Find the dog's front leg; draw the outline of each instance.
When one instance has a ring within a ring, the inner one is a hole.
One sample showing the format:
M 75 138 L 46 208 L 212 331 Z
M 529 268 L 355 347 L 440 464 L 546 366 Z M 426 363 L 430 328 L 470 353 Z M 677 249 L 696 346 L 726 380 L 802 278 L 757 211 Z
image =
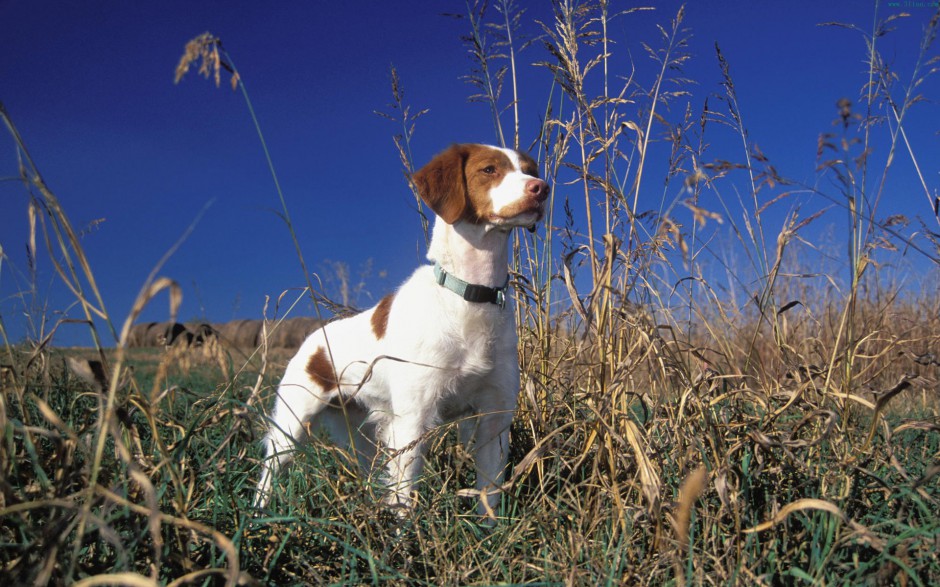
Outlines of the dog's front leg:
M 386 501 L 392 506 L 402 508 L 402 512 L 412 507 L 411 493 L 423 466 L 425 419 L 419 414 L 411 414 L 395 415 L 388 424 L 385 441 L 390 456 L 387 467 L 390 492 Z
M 478 513 L 488 525 L 496 522 L 496 512 L 499 502 L 502 484 L 508 459 L 510 427 L 514 411 L 506 405 L 506 409 L 480 414 L 477 419 L 472 445 L 475 458 L 476 474 L 476 488 L 479 492 Z

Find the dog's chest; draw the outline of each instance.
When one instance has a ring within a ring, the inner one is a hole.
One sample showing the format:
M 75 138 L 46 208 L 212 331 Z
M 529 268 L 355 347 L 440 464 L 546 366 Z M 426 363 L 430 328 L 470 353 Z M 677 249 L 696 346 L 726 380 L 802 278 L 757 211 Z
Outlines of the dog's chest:
M 515 323 L 513 311 L 508 307 L 501 308 L 493 304 L 466 302 L 454 293 L 438 285 L 430 266 L 419 270 L 400 289 L 391 308 L 386 336 L 379 342 L 378 354 L 403 359 L 404 363 L 387 363 L 389 379 L 406 375 L 404 371 L 412 372 L 411 376 L 423 378 L 430 388 L 453 389 L 473 380 L 488 379 L 491 375 L 512 370 L 512 362 L 517 364 Z
M 498 350 L 501 334 L 493 324 L 472 324 L 466 326 L 454 340 L 458 349 L 452 359 L 461 376 L 482 376 L 491 372 L 498 361 Z
M 420 323 L 413 324 L 407 340 L 400 345 L 390 343 L 386 355 L 407 357 L 416 364 L 424 364 L 433 368 L 424 374 L 434 379 L 440 379 L 444 388 L 460 387 L 469 382 L 486 378 L 504 368 L 507 362 L 517 360 L 515 349 L 515 332 L 511 325 L 511 317 L 507 318 L 510 310 L 504 309 L 505 316 L 494 312 L 479 311 L 471 312 L 429 312 Z

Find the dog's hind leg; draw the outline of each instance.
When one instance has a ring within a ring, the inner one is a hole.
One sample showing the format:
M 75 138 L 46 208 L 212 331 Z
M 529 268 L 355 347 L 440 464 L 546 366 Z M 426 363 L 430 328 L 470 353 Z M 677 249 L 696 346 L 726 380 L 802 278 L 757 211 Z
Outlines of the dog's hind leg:
M 304 424 L 323 410 L 328 404 L 330 397 L 324 398 L 310 390 L 296 385 L 289 385 L 282 383 L 278 390 L 278 399 L 264 440 L 265 456 L 254 502 L 256 508 L 264 507 L 270 499 L 273 482 L 275 477 L 282 466 L 288 464 L 293 458 L 296 445 L 306 439 L 307 431 Z
M 369 421 L 369 412 L 355 401 L 349 400 L 342 406 L 340 398 L 336 398 L 330 407 L 319 412 L 309 421 L 309 433 L 315 436 L 324 434 L 328 440 L 350 458 L 351 463 L 358 465 L 362 473 L 367 475 L 371 472 L 376 455 L 375 425 Z

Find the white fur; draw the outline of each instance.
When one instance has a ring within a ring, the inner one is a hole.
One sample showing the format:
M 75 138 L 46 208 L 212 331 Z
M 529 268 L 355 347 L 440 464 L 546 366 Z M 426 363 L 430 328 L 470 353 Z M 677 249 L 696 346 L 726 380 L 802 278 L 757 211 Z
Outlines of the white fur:
M 304 421 L 340 446 L 353 449 L 364 466 L 371 469 L 379 450 L 388 451 L 386 468 L 390 505 L 410 506 L 412 488 L 421 471 L 427 431 L 444 422 L 458 420 L 461 440 L 471 446 L 475 456 L 480 514 L 491 520 L 499 497 L 509 446 L 509 431 L 519 387 L 519 368 L 514 314 L 510 306 L 469 302 L 437 283 L 431 266 L 422 266 L 402 284 L 392 299 L 384 335 L 377 339 L 373 319 L 376 308 L 330 324 L 310 335 L 290 362 L 278 390 L 278 398 L 265 444 L 267 449 L 255 505 L 264 507 L 270 495 L 274 476 L 280 466 L 291 459 L 294 445 L 305 437 Z M 493 216 L 480 223 L 461 219 L 449 224 L 437 216 L 427 258 L 440 263 L 447 272 L 469 283 L 497 287 L 506 284 L 510 229 L 519 226 L 531 226 L 540 219 L 548 188 L 542 181 L 520 171 L 520 158 L 514 151 L 478 145 L 457 145 L 465 163 L 485 154 L 482 150 L 495 148 L 510 158 L 512 167 L 488 193 Z M 311 360 L 319 352 L 331 358 L 340 388 L 324 389 L 307 370 Z M 532 205 L 512 218 L 500 214 L 519 202 Z
M 518 154 L 514 151 L 507 149 L 499 149 L 507 154 L 517 171 L 513 171 L 506 175 L 501 184 L 490 192 L 491 199 L 493 203 L 493 209 L 496 214 L 515 203 L 519 198 L 519 194 L 523 192 L 525 188 L 525 183 L 532 178 L 519 170 L 520 166 L 520 162 Z

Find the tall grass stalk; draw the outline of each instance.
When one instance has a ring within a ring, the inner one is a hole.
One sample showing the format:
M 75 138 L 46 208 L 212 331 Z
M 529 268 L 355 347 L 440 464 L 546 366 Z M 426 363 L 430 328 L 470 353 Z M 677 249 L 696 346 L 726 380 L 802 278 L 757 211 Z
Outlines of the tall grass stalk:
M 230 54 L 223 47 L 220 39 L 207 32 L 193 39 L 187 44 L 185 52 L 176 70 L 175 83 L 179 82 L 197 60 L 201 60 L 200 71 L 207 79 L 213 75 L 217 88 L 220 84 L 221 69 L 230 72 L 232 88 L 240 91 L 244 100 L 260 143 L 281 207 L 282 217 L 291 236 L 292 242 L 318 318 L 322 318 L 318 299 L 315 293 L 311 276 L 307 269 L 306 263 L 289 211 L 267 143 L 251 102 L 244 80 L 236 68 Z
M 404 88 L 395 67 L 390 67 L 390 81 L 393 101 L 388 107 L 391 112 L 375 111 L 376 114 L 391 121 L 400 127 L 400 131 L 392 137 L 397 150 L 404 174 L 414 197 L 416 209 L 420 222 L 426 245 L 430 243 L 430 227 L 428 217 L 422 206 L 422 201 L 411 179 L 416 169 L 413 156 L 411 143 L 415 130 L 416 123 L 420 117 L 427 113 L 428 109 L 423 109 L 413 113 L 410 106 L 404 101 Z

